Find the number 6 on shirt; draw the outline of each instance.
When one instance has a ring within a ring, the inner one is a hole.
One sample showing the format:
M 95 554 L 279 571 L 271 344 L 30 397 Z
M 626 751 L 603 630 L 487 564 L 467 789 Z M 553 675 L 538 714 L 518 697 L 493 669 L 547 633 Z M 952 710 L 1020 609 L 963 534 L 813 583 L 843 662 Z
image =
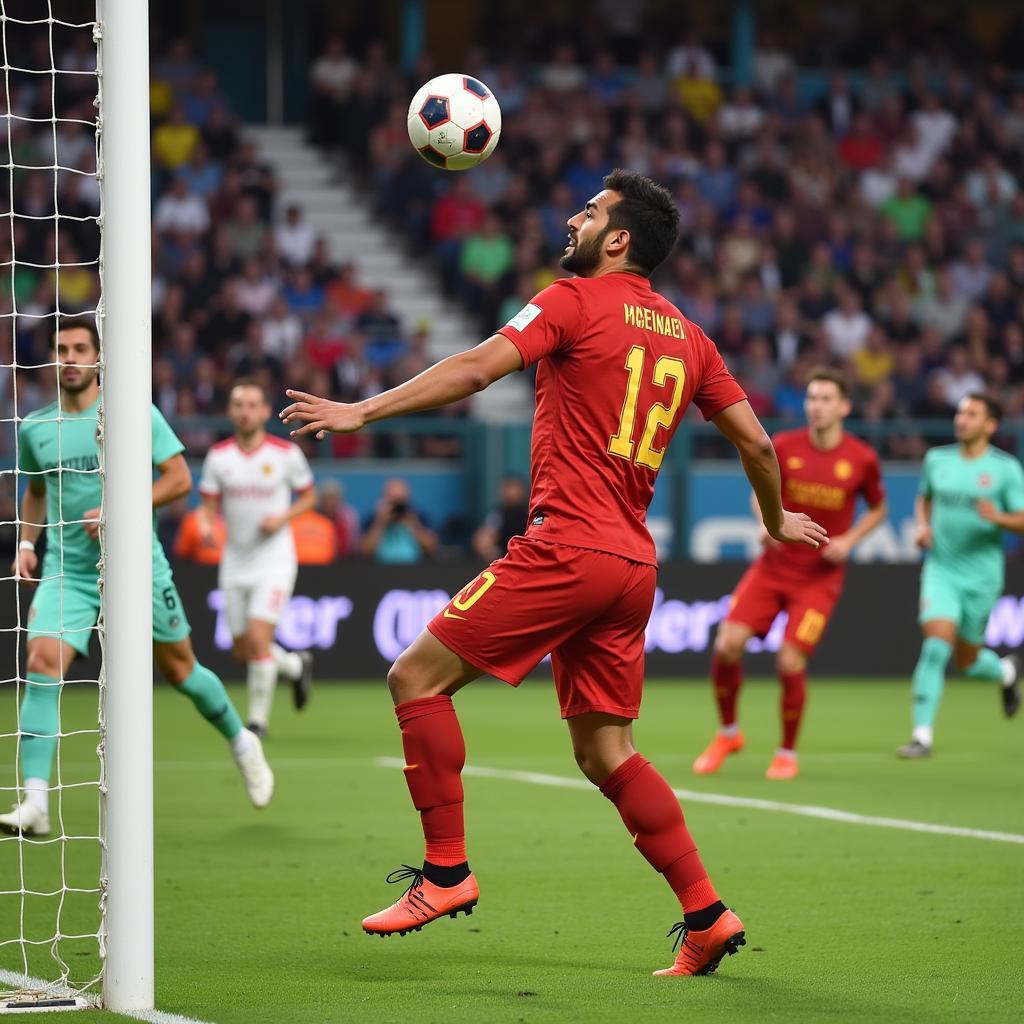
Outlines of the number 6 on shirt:
M 639 447 L 634 458 L 632 437 L 634 429 L 646 355 L 644 346 L 635 345 L 630 350 L 625 363 L 629 375 L 617 433 L 610 438 L 607 449 L 609 453 L 628 460 L 632 459 L 636 465 L 658 471 L 663 461 L 665 448 L 654 448 L 654 441 L 659 427 L 670 429 L 681 404 L 686 376 L 685 365 L 680 358 L 664 355 L 656 361 L 653 372 L 653 384 L 663 388 L 670 378 L 674 383 L 670 405 L 656 403 L 649 409 Z

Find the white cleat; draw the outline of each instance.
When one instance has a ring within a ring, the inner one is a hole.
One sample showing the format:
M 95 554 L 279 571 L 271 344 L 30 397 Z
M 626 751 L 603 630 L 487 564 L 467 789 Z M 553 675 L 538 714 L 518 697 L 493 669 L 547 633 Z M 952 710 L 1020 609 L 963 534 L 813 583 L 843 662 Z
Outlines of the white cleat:
M 50 831 L 50 823 L 48 814 L 26 799 L 21 803 L 13 806 L 11 812 L 0 816 L 0 831 L 13 835 L 40 836 L 48 835 Z
M 260 738 L 247 729 L 250 740 L 243 752 L 234 754 L 235 759 L 243 778 L 249 798 L 255 808 L 264 808 L 270 803 L 274 789 L 274 775 L 264 754 Z

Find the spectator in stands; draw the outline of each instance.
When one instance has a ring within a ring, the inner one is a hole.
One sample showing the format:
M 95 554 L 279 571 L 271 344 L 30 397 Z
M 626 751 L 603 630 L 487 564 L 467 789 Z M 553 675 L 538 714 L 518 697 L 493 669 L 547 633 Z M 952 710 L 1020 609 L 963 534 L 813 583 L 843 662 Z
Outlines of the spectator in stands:
M 273 358 L 283 366 L 288 364 L 298 352 L 303 340 L 303 323 L 301 318 L 296 314 L 283 297 L 278 297 L 273 302 L 267 315 L 261 322 L 261 341 L 262 351 L 268 356 Z
M 359 69 L 359 64 L 347 53 L 344 40 L 336 36 L 328 39 L 324 51 L 313 63 L 310 75 L 312 93 L 311 122 L 311 135 L 314 143 L 329 146 L 337 144 L 343 131 L 346 109 Z
M 971 367 L 967 349 L 958 345 L 949 349 L 947 365 L 936 371 L 936 377 L 941 384 L 944 399 L 949 408 L 955 408 L 964 397 L 972 393 L 984 392 L 986 387 L 985 379 Z
M 310 509 L 291 520 L 291 528 L 293 535 L 298 563 L 302 565 L 327 565 L 337 560 L 338 552 L 335 525 L 331 519 L 315 509 Z
M 207 524 L 200 525 L 200 514 L 198 509 L 193 509 L 185 514 L 180 520 L 173 543 L 172 551 L 176 558 L 188 560 L 201 565 L 219 565 L 222 557 L 227 535 L 226 528 L 222 515 L 218 512 L 212 522 L 212 532 L 206 528 Z
M 225 228 L 234 255 L 241 260 L 250 260 L 263 254 L 269 233 L 267 225 L 260 217 L 259 205 L 257 199 L 250 195 L 245 195 L 239 200 L 235 216 L 226 224 Z
M 275 244 L 278 255 L 288 264 L 295 267 L 305 266 L 311 262 L 316 244 L 317 236 L 315 229 L 304 220 L 302 210 L 299 206 L 292 204 L 287 208 L 283 222 L 278 225 L 274 233 Z
M 173 106 L 168 120 L 159 125 L 154 132 L 152 142 L 153 155 L 158 165 L 165 170 L 173 171 L 183 166 L 190 158 L 194 150 L 200 141 L 200 133 L 197 127 L 186 120 L 184 108 L 179 102 Z
M 468 304 L 489 323 L 495 321 L 500 301 L 500 290 L 505 286 L 507 277 L 513 269 L 514 249 L 512 240 L 504 231 L 500 220 L 495 214 L 489 214 L 480 231 L 468 236 L 463 243 L 460 267 Z
M 346 502 L 343 484 L 335 478 L 329 478 L 321 481 L 319 488 L 319 496 L 318 511 L 333 523 L 335 528 L 337 558 L 346 558 L 358 554 L 360 550 L 360 522 L 355 508 Z
M 408 483 L 402 478 L 392 478 L 386 482 L 381 499 L 374 514 L 366 523 L 361 543 L 362 553 L 382 564 L 409 564 L 418 562 L 433 554 L 438 545 L 437 535 L 426 525 L 422 516 L 412 505 Z
M 153 227 L 159 232 L 173 233 L 179 236 L 195 236 L 205 234 L 210 225 L 208 208 L 201 195 L 189 192 L 187 180 L 179 174 L 174 180 L 169 191 L 163 194 L 156 204 L 153 220 Z
M 837 306 L 826 314 L 821 322 L 826 343 L 832 357 L 841 360 L 849 359 L 866 344 L 872 325 L 872 319 L 863 311 L 860 297 L 856 290 L 845 283 L 836 288 Z
M 526 483 L 519 475 L 508 475 L 501 481 L 498 505 L 488 515 L 474 533 L 471 542 L 472 552 L 480 558 L 489 562 L 501 557 L 506 553 L 511 538 L 525 533 L 529 511 L 528 502 L 529 495 Z

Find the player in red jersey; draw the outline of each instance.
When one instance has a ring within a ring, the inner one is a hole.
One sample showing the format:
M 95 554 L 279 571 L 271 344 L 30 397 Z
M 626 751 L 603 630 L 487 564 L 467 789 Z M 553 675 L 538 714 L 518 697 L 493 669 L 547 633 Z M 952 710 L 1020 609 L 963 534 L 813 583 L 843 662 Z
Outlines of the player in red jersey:
M 633 747 L 632 722 L 638 715 L 643 682 L 644 632 L 654 598 L 656 557 L 644 520 L 667 444 L 691 401 L 736 445 L 773 538 L 819 547 L 826 532 L 805 515 L 783 511 L 775 451 L 712 342 L 651 288 L 648 278 L 676 244 L 678 215 L 669 193 L 641 175 L 618 170 L 605 179 L 605 188 L 568 222 L 570 240 L 560 265 L 579 276 L 547 287 L 494 336 L 475 348 L 448 358 L 390 392 L 347 406 L 289 390 L 295 402 L 281 414 L 287 423 L 305 423 L 295 433 L 351 432 L 369 422 L 461 400 L 508 374 L 538 363 L 529 522 L 525 535 L 512 540 L 507 554 L 460 591 L 392 667 L 388 679 L 402 735 L 406 781 L 423 826 L 427 849 L 422 869 L 403 866 L 389 881 L 410 880 L 409 888 L 396 903 L 362 922 L 370 934 L 404 934 L 447 914 L 471 911 L 480 893 L 467 862 L 461 775 L 466 748 L 450 695 L 486 672 L 514 686 L 550 651 L 559 701 L 581 770 L 614 803 L 637 847 L 677 894 L 683 909 L 680 954 L 666 974 L 708 973 L 744 942 L 742 922 L 718 899 L 670 786 Z
M 854 546 L 886 519 L 886 503 L 877 454 L 867 444 L 844 432 L 843 421 L 851 409 L 845 377 L 832 369 L 822 368 L 811 372 L 804 401 L 808 429 L 782 432 L 773 439 L 781 467 L 783 496 L 786 507 L 813 515 L 827 529 L 831 540 L 820 552 L 809 548 L 784 549 L 767 535 L 764 552 L 747 571 L 736 588 L 728 614 L 717 632 L 711 671 L 721 723 L 717 736 L 693 764 L 696 774 L 717 772 L 728 755 L 743 749 L 744 740 L 738 724 L 736 706 L 742 679 L 741 657 L 751 636 L 765 636 L 780 610 L 788 612 L 788 622 L 776 662 L 781 688 L 782 739 L 765 776 L 772 780 L 792 779 L 798 774 L 796 740 L 806 699 L 806 665 L 827 625 L 842 589 L 847 561 Z M 869 508 L 853 523 L 858 498 L 863 497 Z

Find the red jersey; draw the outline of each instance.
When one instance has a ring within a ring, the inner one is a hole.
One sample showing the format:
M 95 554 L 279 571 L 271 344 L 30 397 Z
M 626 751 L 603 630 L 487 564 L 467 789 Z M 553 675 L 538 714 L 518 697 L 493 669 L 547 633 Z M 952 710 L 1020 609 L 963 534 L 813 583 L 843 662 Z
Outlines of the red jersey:
M 515 344 L 526 366 L 538 363 L 532 449 L 532 486 L 527 536 L 618 555 L 638 562 L 657 565 L 655 547 L 645 523 L 666 448 L 691 401 L 709 419 L 746 396 L 727 369 L 715 345 L 640 275 L 618 272 L 597 277 L 560 280 L 543 290 L 499 332 Z
M 805 428 L 779 433 L 773 439 L 781 469 L 783 505 L 788 511 L 805 513 L 826 529 L 832 538 L 848 531 L 855 516 L 857 500 L 861 496 L 871 508 L 883 501 L 885 496 L 878 457 L 874 449 L 854 436 L 844 433 L 839 445 L 829 450 L 821 450 L 812 444 L 809 430 Z M 800 573 L 843 572 L 844 566 L 826 562 L 820 550 L 803 545 L 786 545 L 784 549 L 766 548 L 762 560 L 774 569 L 792 575 L 794 570 Z

